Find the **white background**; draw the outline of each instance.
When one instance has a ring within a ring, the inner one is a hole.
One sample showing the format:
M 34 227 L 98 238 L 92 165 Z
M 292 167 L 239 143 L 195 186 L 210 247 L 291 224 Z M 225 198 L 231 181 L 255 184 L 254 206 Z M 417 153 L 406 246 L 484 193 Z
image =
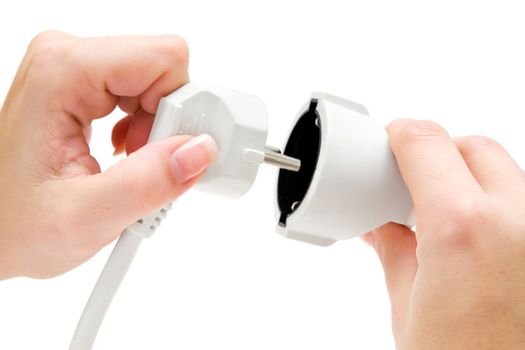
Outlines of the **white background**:
M 500 141 L 524 165 L 523 118 L 525 114 L 525 14 L 518 1 L 340 1 L 295 2 L 171 1 L 114 2 L 92 1 L 3 1 L 0 6 L 0 92 L 4 97 L 28 42 L 39 31 L 53 28 L 85 36 L 133 33 L 138 34 L 176 33 L 186 38 L 191 47 L 191 79 L 211 83 L 260 96 L 266 101 L 270 117 L 270 143 L 281 147 L 295 114 L 312 90 L 324 90 L 365 104 L 373 116 L 385 123 L 397 117 L 432 119 L 444 125 L 453 135 L 486 134 Z M 250 194 L 236 202 L 193 191 L 179 200 L 158 234 L 143 245 L 103 324 L 95 349 L 393 349 L 389 306 L 381 268 L 373 251 L 358 239 L 323 248 L 287 240 L 274 233 L 273 201 L 274 169 L 263 168 Z M 91 261 L 64 276 L 44 281 L 21 278 L 0 282 L 0 349 L 66 349 L 85 301 L 109 253 L 109 246 Z M 111 117 L 95 122 L 92 148 L 104 169 L 111 165 L 110 128 L 120 115 L 117 111 Z

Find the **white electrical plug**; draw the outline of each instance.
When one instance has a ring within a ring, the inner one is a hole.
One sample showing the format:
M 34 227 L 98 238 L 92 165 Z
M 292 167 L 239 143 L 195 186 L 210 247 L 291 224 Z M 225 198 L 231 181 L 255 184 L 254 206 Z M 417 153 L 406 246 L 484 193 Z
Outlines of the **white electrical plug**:
M 150 141 L 177 135 L 191 135 L 208 134 L 215 140 L 219 149 L 218 157 L 195 187 L 200 190 L 232 198 L 238 198 L 249 190 L 255 179 L 259 165 L 264 162 L 283 168 L 296 171 L 300 169 L 300 161 L 281 155 L 279 150 L 273 147 L 265 146 L 268 132 L 268 119 L 264 102 L 257 97 L 225 89 L 193 83 L 188 83 L 168 96 L 161 99 L 150 136 Z
M 195 83 L 188 83 L 166 97 L 161 98 L 148 140 L 149 143 L 177 135 L 190 135 L 209 134 L 217 143 L 219 150 L 218 157 L 195 186 L 196 189 L 232 198 L 239 198 L 248 191 L 255 180 L 259 165 L 264 162 L 286 169 L 299 171 L 301 161 L 281 155 L 279 150 L 265 145 L 268 132 L 268 119 L 264 103 L 257 97 L 221 88 Z M 143 238 L 149 238 L 161 224 L 172 204 L 138 220 L 126 229 Z

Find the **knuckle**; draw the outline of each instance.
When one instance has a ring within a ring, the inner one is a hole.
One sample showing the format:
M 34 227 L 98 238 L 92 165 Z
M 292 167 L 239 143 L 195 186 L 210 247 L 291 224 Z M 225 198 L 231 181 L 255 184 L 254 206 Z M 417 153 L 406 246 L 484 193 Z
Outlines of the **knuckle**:
M 392 122 L 388 128 L 394 138 L 399 142 L 405 143 L 424 142 L 428 140 L 432 140 L 436 138 L 440 138 L 445 136 L 448 137 L 447 131 L 435 122 L 423 120 L 397 120 Z
M 150 202 L 147 197 L 149 191 L 144 190 L 144 181 L 141 170 L 134 166 L 133 162 L 126 162 L 126 160 L 121 160 L 114 169 L 110 169 L 119 173 L 120 181 L 118 182 L 120 185 L 120 193 L 125 203 L 131 204 L 139 212 L 146 212 L 149 208 L 148 202 L 149 204 Z M 130 167 L 125 171 L 120 171 L 119 167 L 124 164 L 126 167 Z M 133 158 L 134 154 L 132 153 L 128 158 Z
M 50 40 L 40 43 L 31 50 L 31 58 L 28 67 L 28 73 L 45 71 L 51 67 L 61 64 L 67 57 L 70 51 L 70 45 L 63 41 Z
M 41 32 L 34 36 L 29 45 L 30 50 L 31 49 L 36 49 L 43 45 L 56 40 L 62 37 L 66 34 L 61 32 L 53 30 L 47 30 Z
M 479 225 L 483 225 L 488 217 L 488 212 L 484 205 L 479 201 L 472 198 L 470 198 L 459 201 L 452 205 L 452 209 L 454 214 L 452 216 L 452 222 L 456 224 L 457 229 L 464 230 L 469 230 L 473 228 L 477 228 Z
M 119 182 L 121 185 L 120 192 L 127 203 L 129 203 L 134 211 L 140 215 L 145 215 L 156 209 L 167 201 L 167 197 L 171 197 L 171 194 L 175 192 L 178 185 L 177 181 L 170 179 L 171 177 L 160 160 L 149 161 L 147 167 L 140 166 L 143 162 L 133 159 L 137 157 L 137 153 L 133 153 L 128 157 L 131 161 L 123 160 L 123 167 L 116 167 L 120 173 L 121 180 Z M 153 174 L 151 173 L 150 168 L 160 169 Z
M 185 39 L 179 36 L 171 35 L 167 35 L 161 37 L 158 44 L 158 49 L 162 54 L 166 54 L 168 56 L 173 60 L 180 62 L 184 62 L 189 60 L 189 48 L 188 44 Z
M 484 199 L 478 198 L 466 198 L 459 200 L 451 201 L 446 211 L 447 215 L 447 223 L 437 232 L 441 232 L 440 236 L 448 245 L 461 246 L 472 245 L 475 240 L 480 236 L 480 232 L 490 226 L 493 211 Z

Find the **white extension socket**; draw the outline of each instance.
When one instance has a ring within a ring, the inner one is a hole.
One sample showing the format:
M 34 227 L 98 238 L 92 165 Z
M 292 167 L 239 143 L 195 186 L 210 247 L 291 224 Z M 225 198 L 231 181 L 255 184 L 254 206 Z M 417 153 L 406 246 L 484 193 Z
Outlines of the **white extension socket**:
M 415 224 L 411 214 L 413 205 L 407 188 L 401 177 L 395 160 L 389 146 L 388 135 L 383 126 L 369 115 L 364 106 L 326 93 L 314 92 L 309 100 L 302 107 L 291 130 L 284 151 L 286 155 L 301 159 L 301 168 L 299 172 L 280 171 L 276 187 L 275 210 L 278 221 L 277 231 L 286 237 L 319 245 L 330 245 L 336 241 L 355 237 L 389 222 L 394 222 L 411 226 Z
M 208 169 L 205 175 L 195 187 L 200 190 L 232 198 L 239 198 L 249 190 L 255 180 L 259 165 L 265 163 L 280 167 L 276 186 L 275 205 L 278 232 L 289 238 L 319 245 L 328 245 L 340 240 L 355 237 L 391 221 L 408 225 L 413 225 L 411 217 L 412 202 L 388 143 L 388 136 L 383 126 L 370 117 L 362 105 L 327 94 L 315 92 L 302 108 L 292 128 L 283 152 L 265 144 L 268 132 L 268 119 L 264 103 L 257 97 L 216 87 L 189 83 L 161 100 L 148 142 L 152 142 L 176 135 L 196 135 L 206 133 L 213 137 L 219 148 L 218 158 Z M 91 349 L 106 312 L 143 238 L 149 238 L 160 225 L 171 206 L 167 205 L 156 212 L 131 224 L 121 235 L 93 290 L 78 324 L 69 350 Z

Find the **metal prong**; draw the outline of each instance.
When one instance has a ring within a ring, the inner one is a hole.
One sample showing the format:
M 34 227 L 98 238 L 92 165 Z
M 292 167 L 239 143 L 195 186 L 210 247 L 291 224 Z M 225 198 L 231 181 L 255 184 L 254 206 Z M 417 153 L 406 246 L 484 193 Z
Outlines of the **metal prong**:
M 279 168 L 297 172 L 299 171 L 302 162 L 298 159 L 281 154 L 274 151 L 270 150 L 270 147 L 266 146 L 264 153 L 264 163 L 279 167 Z
M 264 149 L 266 151 L 277 153 L 281 154 L 282 153 L 280 149 L 277 147 L 266 145 Z

